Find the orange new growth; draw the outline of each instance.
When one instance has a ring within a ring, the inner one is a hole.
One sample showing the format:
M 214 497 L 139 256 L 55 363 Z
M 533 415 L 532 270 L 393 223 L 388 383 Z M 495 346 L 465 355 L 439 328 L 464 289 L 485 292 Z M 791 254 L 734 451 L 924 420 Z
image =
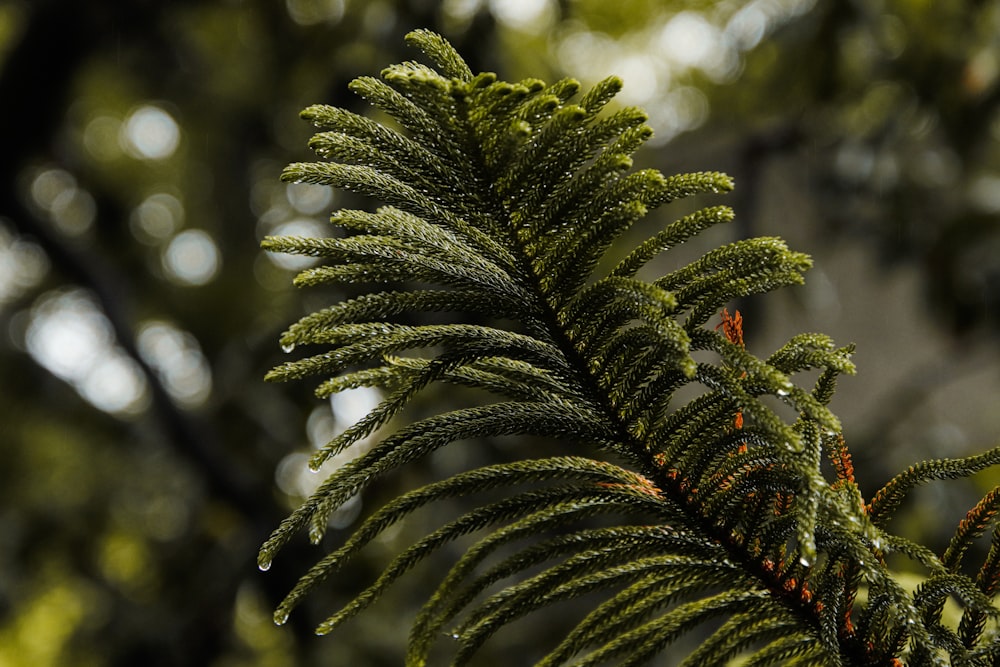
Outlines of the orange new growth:
M 721 314 L 722 322 L 716 326 L 716 329 L 722 328 L 723 333 L 728 340 L 742 348 L 745 347 L 742 328 L 743 320 L 740 311 L 736 310 L 732 316 L 725 307 Z M 743 423 L 743 416 L 741 411 L 737 411 L 734 417 L 734 427 L 737 429 L 742 429 Z
M 742 328 L 743 320 L 740 310 L 736 310 L 734 314 L 730 315 L 727 309 L 724 308 L 721 314 L 722 322 L 716 326 L 716 329 L 722 328 L 725 336 L 729 341 L 741 347 L 745 347 Z

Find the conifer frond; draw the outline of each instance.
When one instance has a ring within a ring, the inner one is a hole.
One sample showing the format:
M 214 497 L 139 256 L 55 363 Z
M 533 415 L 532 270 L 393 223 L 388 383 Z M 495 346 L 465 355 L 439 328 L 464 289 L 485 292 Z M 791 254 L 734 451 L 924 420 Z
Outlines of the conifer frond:
M 917 486 L 931 480 L 964 478 L 1000 462 L 1000 447 L 996 447 L 981 454 L 958 459 L 940 459 L 921 462 L 912 466 L 895 477 L 874 495 L 869 505 L 868 512 L 873 522 L 881 524 L 887 521 L 902 502 L 906 495 Z
M 332 216 L 339 238 L 268 237 L 265 249 L 322 258 L 294 280 L 298 286 L 351 283 L 371 290 L 303 317 L 280 337 L 285 350 L 309 348 L 311 353 L 274 368 L 266 378 L 277 382 L 319 376 L 319 397 L 362 385 L 384 389 L 382 404 L 313 454 L 314 469 L 390 423 L 427 386 L 442 382 L 486 391 L 495 402 L 452 408 L 397 428 L 329 475 L 312 496 L 274 531 L 259 553 L 262 570 L 300 530 L 319 543 L 336 508 L 380 478 L 457 442 L 513 435 L 543 436 L 563 443 L 569 456 L 522 459 L 468 470 L 404 493 L 375 511 L 302 578 L 275 613 L 278 622 L 382 533 L 424 508 L 461 498 L 463 508 L 394 557 L 383 573 L 318 627 L 328 633 L 371 605 L 410 571 L 457 539 L 472 539 L 470 548 L 440 577 L 410 629 L 407 665 L 429 665 L 442 650 L 457 664 L 472 664 L 492 635 L 511 622 L 566 600 L 592 600 L 564 636 L 554 638 L 541 665 L 644 664 L 684 633 L 708 633 L 683 664 L 820 665 L 942 664 L 943 659 L 995 661 L 1000 651 L 986 625 L 997 614 L 991 600 L 1000 582 L 999 533 L 975 581 L 957 569 L 970 543 L 992 527 L 1000 502 L 995 491 L 971 512 L 942 558 L 885 530 L 886 522 L 910 489 L 926 480 L 964 476 L 1000 461 L 1000 448 L 974 458 L 918 463 L 864 504 L 839 422 L 827 407 L 840 375 L 853 373 L 851 346 L 839 348 L 821 334 L 798 334 L 764 360 L 745 347 L 738 315 L 724 313 L 721 333 L 712 320 L 732 299 L 800 283 L 812 260 L 775 238 L 742 239 L 722 245 L 652 281 L 638 276 L 656 258 L 735 214 L 717 205 L 681 217 L 611 264 L 606 251 L 651 210 L 682 197 L 729 191 L 733 182 L 721 173 L 664 176 L 655 170 L 632 171 L 631 154 L 652 134 L 641 109 L 607 107 L 623 83 L 612 76 L 582 94 L 572 79 L 507 83 L 488 73 L 475 75 L 443 37 L 421 30 L 407 36 L 439 69 L 410 61 L 353 82 L 350 88 L 397 121 L 400 131 L 340 109 L 317 104 L 302 113 L 321 130 L 309 144 L 326 161 L 291 164 L 283 179 L 346 188 L 382 203 L 375 211 L 341 210 Z M 915 592 L 903 586 L 886 565 L 889 554 L 902 554 L 926 572 Z M 939 612 L 949 596 L 966 607 L 960 625 L 946 628 Z M 796 385 L 796 374 L 816 368 L 820 374 L 811 389 Z M 448 323 L 411 324 L 421 313 L 445 314 Z M 774 400 L 787 405 L 790 421 L 774 410 Z

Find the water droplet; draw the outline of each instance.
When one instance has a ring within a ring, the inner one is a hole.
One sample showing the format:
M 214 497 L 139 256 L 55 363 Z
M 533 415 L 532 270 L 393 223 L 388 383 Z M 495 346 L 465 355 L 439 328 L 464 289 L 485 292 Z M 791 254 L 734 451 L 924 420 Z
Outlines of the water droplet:
M 800 535 L 800 542 L 798 562 L 804 567 L 810 568 L 815 564 L 817 557 L 817 551 L 814 536 L 810 534 Z
M 284 625 L 287 621 L 289 616 L 289 612 L 280 609 L 275 612 L 273 619 L 276 625 Z
M 259 559 L 258 562 L 258 566 L 261 571 L 267 571 L 270 569 L 272 562 L 270 559 Z
M 295 344 L 293 343 L 289 343 L 285 344 L 282 344 L 281 349 L 286 353 L 291 353 L 295 348 Z

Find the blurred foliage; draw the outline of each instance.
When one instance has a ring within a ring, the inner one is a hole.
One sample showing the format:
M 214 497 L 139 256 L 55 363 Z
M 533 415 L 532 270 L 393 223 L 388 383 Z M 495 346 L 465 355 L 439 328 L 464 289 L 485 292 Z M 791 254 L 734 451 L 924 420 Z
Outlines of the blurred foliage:
M 928 299 L 944 323 L 960 336 L 980 327 L 996 328 L 999 249 L 1000 171 L 1000 77 L 1000 5 L 994 2 L 932 3 L 893 1 L 872 5 L 856 3 L 823 3 L 777 33 L 776 39 L 748 57 L 743 88 L 747 93 L 712 108 L 732 112 L 715 115 L 717 121 L 744 128 L 755 118 L 779 119 L 786 145 L 772 147 L 795 152 L 807 147 L 811 155 L 799 165 L 813 174 L 816 203 L 831 233 L 857 235 L 875 243 L 884 262 L 913 261 L 924 271 Z
M 282 357 L 276 342 L 281 326 L 315 305 L 290 289 L 292 269 L 262 257 L 258 239 L 294 224 L 314 229 L 348 197 L 286 187 L 276 180 L 282 165 L 301 158 L 310 127 L 296 118 L 299 109 L 318 101 L 361 110 L 345 87 L 350 79 L 414 55 L 401 50 L 402 34 L 421 26 L 444 33 L 476 70 L 494 70 L 513 80 L 530 72 L 552 79 L 564 72 L 623 75 L 628 99 L 649 108 L 662 150 L 646 155 L 666 172 L 721 169 L 736 177 L 740 234 L 758 233 L 775 207 L 792 209 L 819 244 L 861 241 L 881 265 L 919 269 L 928 309 L 959 350 L 996 341 L 1000 261 L 1000 2 L 802 0 L 654 1 L 542 0 L 285 0 L 144 0 L 122 3 L 105 0 L 0 0 L 0 126 L 5 127 L 0 178 L 0 435 L 6 456 L 0 474 L 0 663 L 15 665 L 388 665 L 383 629 L 415 604 L 402 595 L 356 623 L 352 645 L 312 639 L 308 622 L 278 630 L 268 620 L 273 607 L 312 556 L 302 544 L 282 555 L 286 565 L 263 577 L 252 564 L 256 548 L 301 492 L 275 483 L 275 471 L 287 455 L 309 448 L 310 432 L 331 428 L 336 415 L 301 388 L 266 388 L 259 378 Z M 497 650 L 497 664 L 516 664 L 537 626 Z M 887 400 L 876 437 L 907 413 Z M 360 569 L 331 584 L 328 595 L 349 590 Z M 887 456 L 888 446 L 869 454 L 876 479 Z M 742 305 L 752 323 L 769 316 L 753 303 Z M 364 497 L 364 507 L 377 506 L 385 490 Z M 944 382 L 932 374 L 923 393 Z M 357 565 L 375 573 L 383 562 Z

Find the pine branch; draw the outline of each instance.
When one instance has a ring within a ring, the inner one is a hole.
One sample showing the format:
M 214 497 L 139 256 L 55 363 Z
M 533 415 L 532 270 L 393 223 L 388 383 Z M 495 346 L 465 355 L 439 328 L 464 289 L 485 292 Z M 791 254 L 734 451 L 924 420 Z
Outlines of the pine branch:
M 729 177 L 714 172 L 667 177 L 653 170 L 631 171 L 631 155 L 651 134 L 641 109 L 607 109 L 622 83 L 612 76 L 582 95 L 573 80 L 502 82 L 493 74 L 474 75 L 442 37 L 419 30 L 408 37 L 439 69 L 408 61 L 356 81 L 351 88 L 398 122 L 399 131 L 329 106 L 312 106 L 302 114 L 322 129 L 310 144 L 327 162 L 292 164 L 282 178 L 351 189 L 387 204 L 374 212 L 339 211 L 331 219 L 349 235 L 336 239 L 268 238 L 266 249 L 322 257 L 326 264 L 300 273 L 295 284 L 390 285 L 306 316 L 281 336 L 284 347 L 321 346 L 324 351 L 283 364 L 267 375 L 278 382 L 320 375 L 320 397 L 360 385 L 385 389 L 383 403 L 313 456 L 314 468 L 385 426 L 431 383 L 443 382 L 489 391 L 497 402 L 439 413 L 400 428 L 337 470 L 276 530 L 259 552 L 262 569 L 300 529 L 318 543 L 335 508 L 380 478 L 459 441 L 514 435 L 541 436 L 565 442 L 574 456 L 521 460 L 469 470 L 404 493 L 365 519 L 345 544 L 317 562 L 275 612 L 278 622 L 372 540 L 422 507 L 461 497 L 465 509 L 398 554 L 378 578 L 319 626 L 329 633 L 372 604 L 416 566 L 459 538 L 476 535 L 468 552 L 443 575 L 411 628 L 406 664 L 424 666 L 444 643 L 457 664 L 472 664 L 499 628 L 562 601 L 603 594 L 566 635 L 555 639 L 540 664 L 643 664 L 685 634 L 721 620 L 684 664 L 721 665 L 739 655 L 751 665 L 939 664 L 1000 658 L 992 636 L 984 636 L 1000 569 L 994 548 L 974 582 L 955 568 L 971 541 L 983 535 L 997 513 L 995 492 L 971 513 L 943 558 L 885 530 L 885 522 L 912 487 L 929 479 L 968 475 L 1000 460 L 999 450 L 960 461 L 925 462 L 904 473 L 866 504 L 858 488 L 840 423 L 827 408 L 840 375 L 854 373 L 850 352 L 819 333 L 798 335 L 764 360 L 745 348 L 739 313 L 711 321 L 732 299 L 800 283 L 812 260 L 773 237 L 730 242 L 650 282 L 637 276 L 653 259 L 734 215 L 720 205 L 686 215 L 609 266 L 606 252 L 649 211 L 682 197 L 731 190 Z M 391 320 L 402 313 L 473 313 L 496 324 L 401 325 Z M 927 573 L 915 591 L 905 588 L 886 564 L 893 552 L 910 559 Z M 958 628 L 945 627 L 939 609 L 950 595 L 968 610 Z M 797 373 L 820 370 L 811 391 L 795 384 Z M 795 418 L 789 423 L 771 407 L 776 399 L 788 406 Z M 697 389 L 683 404 L 675 396 L 685 386 Z M 824 457 L 833 465 L 833 480 L 820 466 Z

